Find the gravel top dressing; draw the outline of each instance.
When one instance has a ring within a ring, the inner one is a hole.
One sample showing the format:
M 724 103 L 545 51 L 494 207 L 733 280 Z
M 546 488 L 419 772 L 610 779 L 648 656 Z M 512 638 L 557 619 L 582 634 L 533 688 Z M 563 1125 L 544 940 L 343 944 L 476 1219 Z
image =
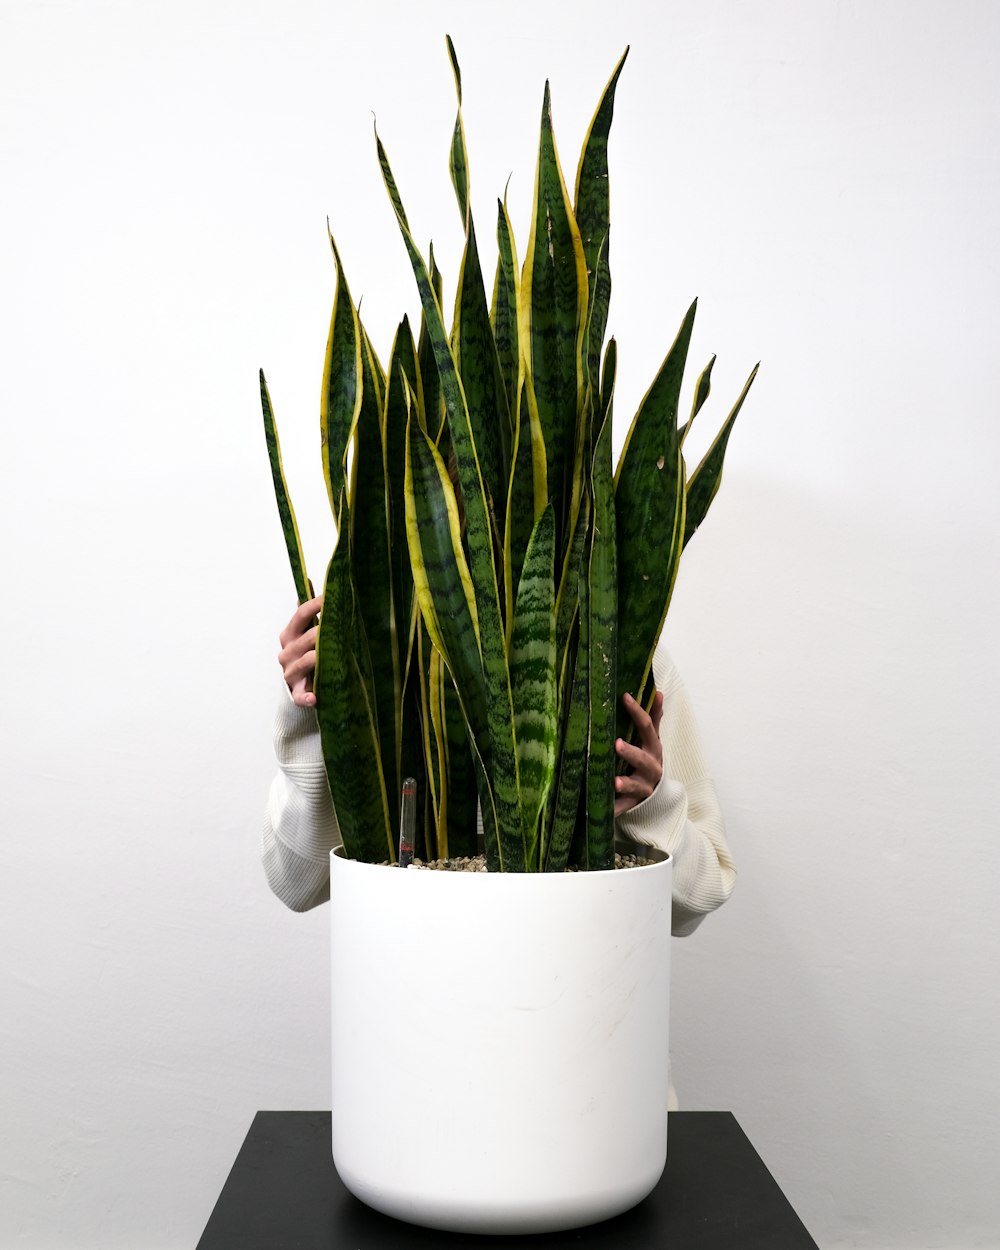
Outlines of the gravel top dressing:
M 429 870 L 462 872 L 487 872 L 485 855 L 477 855 L 442 859 L 426 862 L 416 858 L 408 865 L 409 868 Z M 654 861 L 632 854 L 616 854 L 614 868 L 620 869 L 652 865 Z M 576 868 L 568 867 L 564 871 L 571 872 L 580 871 Z M 383 861 L 387 867 L 389 862 Z

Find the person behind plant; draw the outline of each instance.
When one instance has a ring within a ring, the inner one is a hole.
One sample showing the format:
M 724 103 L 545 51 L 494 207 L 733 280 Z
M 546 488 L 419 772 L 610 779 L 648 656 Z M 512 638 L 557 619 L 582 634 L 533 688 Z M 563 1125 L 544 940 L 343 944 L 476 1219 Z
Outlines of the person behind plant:
M 678 937 L 692 933 L 704 916 L 722 904 L 733 890 L 736 875 L 713 782 L 708 772 L 689 696 L 661 638 L 653 657 L 653 674 L 657 692 L 649 714 L 628 694 L 625 703 L 637 732 L 637 746 L 618 738 L 615 751 L 632 771 L 616 778 L 615 819 L 617 832 L 633 841 L 669 852 L 673 858 L 672 932 Z M 261 838 L 261 858 L 272 892 L 291 909 L 303 912 L 329 899 L 329 852 L 342 841 L 328 786 L 312 687 L 322 596 L 302 603 L 281 633 L 279 659 L 289 697 L 283 698 L 274 722 L 274 740 L 279 772 L 272 783 Z

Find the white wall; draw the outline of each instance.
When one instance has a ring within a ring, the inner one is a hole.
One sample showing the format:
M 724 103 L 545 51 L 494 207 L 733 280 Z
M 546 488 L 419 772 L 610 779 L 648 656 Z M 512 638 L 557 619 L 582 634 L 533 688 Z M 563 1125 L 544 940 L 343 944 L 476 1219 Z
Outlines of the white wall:
M 255 1109 L 328 1105 L 326 916 L 288 914 L 269 894 L 255 855 L 258 823 L 272 765 L 268 726 L 279 687 L 276 635 L 292 599 L 259 426 L 256 368 L 267 367 L 314 578 L 332 544 L 317 455 L 317 400 L 333 277 L 324 231 L 328 213 L 374 341 L 386 352 L 397 316 L 418 304 L 374 160 L 370 112 L 375 111 L 419 238 L 430 237 L 453 283 L 461 238 L 445 163 L 454 102 L 442 35 L 452 32 L 463 64 L 474 198 L 483 240 L 505 180 L 523 252 L 542 81 L 551 76 L 556 126 L 568 177 L 597 96 L 624 43 L 631 42 L 612 138 L 615 291 L 610 322 L 619 341 L 619 440 L 692 295 L 701 296 L 695 363 L 717 350 L 716 421 L 759 356 L 764 366 L 732 439 L 726 486 L 682 573 L 668 630 L 695 697 L 742 875 L 733 901 L 676 950 L 675 1075 L 687 1106 L 732 1108 L 823 1247 L 963 1248 L 998 1245 L 998 1095 L 996 742 L 998 601 L 998 7 L 989 3 L 749 1 L 571 6 L 282 2 L 64 3 L 6 0 L 0 49 L 2 232 L 3 835 L 0 880 L 0 1244 L 39 1247 L 184 1247 L 196 1241 Z

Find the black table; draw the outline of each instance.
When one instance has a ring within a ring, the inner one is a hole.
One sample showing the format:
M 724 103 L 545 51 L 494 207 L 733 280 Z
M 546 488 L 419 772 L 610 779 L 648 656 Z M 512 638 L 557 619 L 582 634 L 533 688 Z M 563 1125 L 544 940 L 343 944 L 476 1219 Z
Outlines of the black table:
M 652 1193 L 635 1208 L 611 1220 L 581 1229 L 535 1236 L 505 1237 L 447 1233 L 402 1223 L 368 1208 L 347 1191 L 333 1167 L 330 1144 L 330 1112 L 258 1111 L 202 1237 L 197 1250 L 365 1250 L 409 1250 L 415 1248 L 518 1245 L 523 1250 L 536 1246 L 547 1248 L 612 1247 L 616 1250 L 792 1250 L 819 1250 L 730 1112 L 675 1112 L 670 1114 L 668 1159 L 664 1175 Z

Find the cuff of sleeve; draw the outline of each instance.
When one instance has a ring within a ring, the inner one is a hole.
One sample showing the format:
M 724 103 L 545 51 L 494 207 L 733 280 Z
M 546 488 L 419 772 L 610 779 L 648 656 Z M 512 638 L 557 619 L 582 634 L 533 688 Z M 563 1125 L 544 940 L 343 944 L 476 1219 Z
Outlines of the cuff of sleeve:
M 284 767 L 322 762 L 322 753 L 319 738 L 319 727 L 315 708 L 303 708 L 295 704 L 285 686 L 287 698 L 280 700 L 273 722 L 273 740 L 278 764 Z
M 641 845 L 651 846 L 672 854 L 678 849 L 683 838 L 688 809 L 687 793 L 683 784 L 664 777 L 649 797 L 617 818 L 617 829 L 620 834 Z

